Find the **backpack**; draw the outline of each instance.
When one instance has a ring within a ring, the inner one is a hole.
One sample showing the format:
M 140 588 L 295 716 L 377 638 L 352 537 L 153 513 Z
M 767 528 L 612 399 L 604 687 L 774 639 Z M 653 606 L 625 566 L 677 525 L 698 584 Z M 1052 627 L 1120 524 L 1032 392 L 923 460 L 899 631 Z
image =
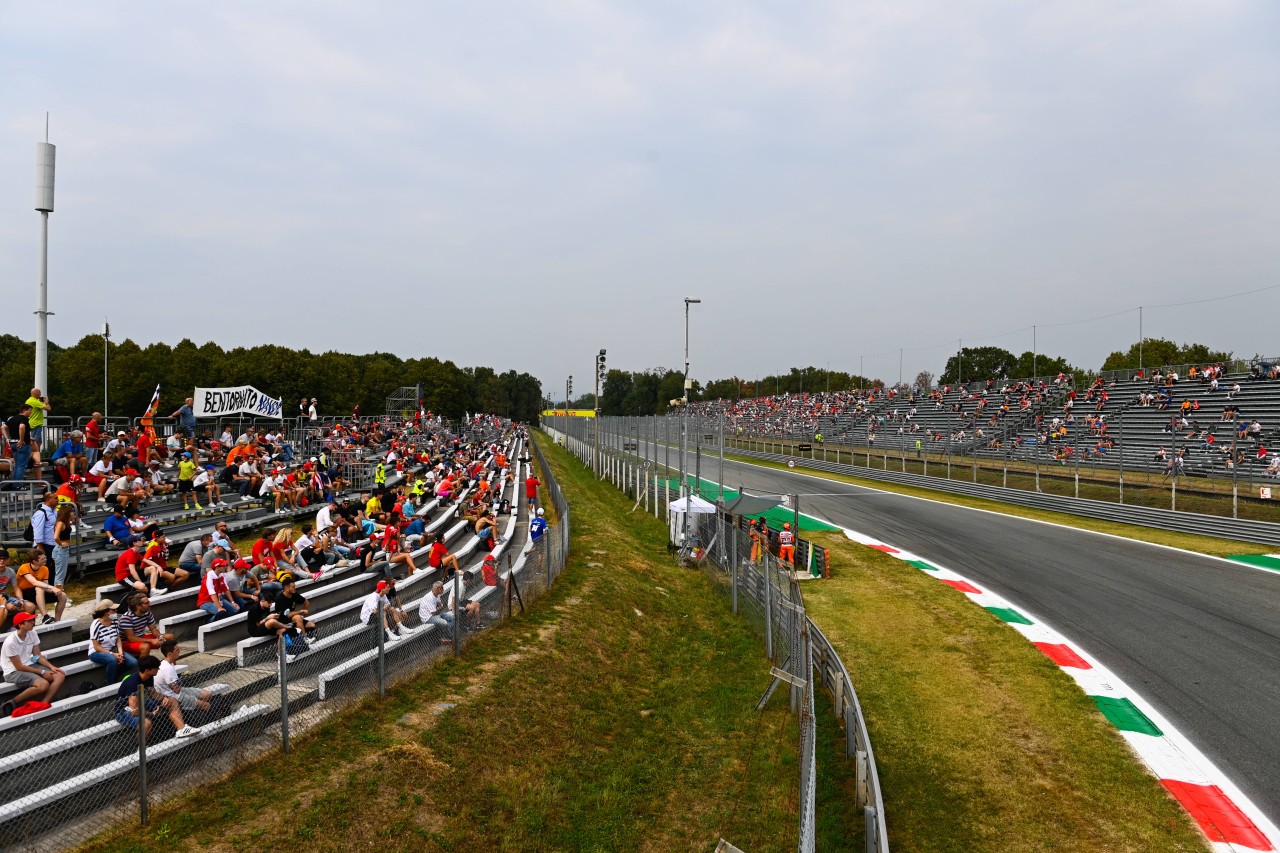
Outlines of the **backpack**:
M 301 654 L 309 650 L 309 644 L 303 635 L 294 629 L 291 629 L 285 633 L 285 648 L 287 654 L 296 655 Z
M 29 543 L 34 543 L 34 532 L 33 527 L 30 521 L 28 521 L 23 531 L 22 538 Z

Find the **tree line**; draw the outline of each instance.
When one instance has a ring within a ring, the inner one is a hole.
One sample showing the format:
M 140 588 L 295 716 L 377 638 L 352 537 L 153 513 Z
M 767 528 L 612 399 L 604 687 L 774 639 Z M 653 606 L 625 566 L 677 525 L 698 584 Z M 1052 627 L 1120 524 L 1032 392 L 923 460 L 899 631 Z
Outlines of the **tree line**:
M 811 366 L 751 379 L 735 376 L 702 383 L 694 381 L 690 399 L 721 399 L 733 401 L 762 396 L 878 388 L 891 384 L 881 379 Z M 966 347 L 949 357 L 941 374 L 935 378 L 938 384 L 954 384 L 962 380 L 1051 378 L 1062 372 L 1073 377 L 1080 386 L 1097 373 L 1079 368 L 1061 357 L 1027 351 L 1017 355 L 1000 347 Z M 661 367 L 640 371 L 608 370 L 600 397 L 601 412 L 606 415 L 644 415 L 665 413 L 683 394 L 683 374 L 677 370 Z M 1232 359 L 1232 353 L 1216 351 L 1199 343 L 1180 344 L 1160 338 L 1144 338 L 1140 362 L 1150 371 L 1162 366 L 1224 362 Z M 1110 353 L 1100 370 L 1104 371 L 1139 368 L 1139 343 L 1134 343 L 1128 350 Z M 595 408 L 594 392 L 583 393 L 570 402 L 571 408 Z M 914 387 L 932 387 L 935 376 L 924 370 L 915 376 Z M 563 389 L 550 392 L 556 406 L 562 405 Z
M 282 399 L 286 417 L 295 415 L 300 397 L 317 398 L 320 415 L 347 415 L 357 403 L 364 414 L 383 414 L 387 398 L 402 386 L 422 385 L 424 404 L 429 411 L 451 417 L 478 411 L 534 422 L 543 404 L 540 382 L 529 374 L 510 370 L 500 374 L 490 367 L 461 367 L 432 357 L 406 360 L 389 353 L 351 354 L 332 351 L 321 353 L 270 345 L 225 350 L 216 343 L 197 345 L 187 338 L 172 346 L 155 342 L 144 347 L 129 339 L 109 344 L 110 416 L 141 417 L 158 382 L 161 386 L 161 412 L 168 415 L 197 387 L 253 386 L 265 394 Z M 88 335 L 67 349 L 50 342 L 48 352 L 49 388 L 44 391 L 53 402 L 55 415 L 82 416 L 103 408 L 104 349 L 101 335 Z M 27 397 L 32 384 L 35 345 L 11 335 L 0 335 L 0 390 L 8 413 Z

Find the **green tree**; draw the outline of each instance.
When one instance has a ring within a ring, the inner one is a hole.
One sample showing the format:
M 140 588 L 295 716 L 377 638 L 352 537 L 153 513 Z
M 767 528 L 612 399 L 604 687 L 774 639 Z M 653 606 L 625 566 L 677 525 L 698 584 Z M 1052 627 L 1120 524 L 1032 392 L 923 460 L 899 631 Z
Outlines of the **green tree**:
M 966 347 L 961 350 L 959 356 L 954 355 L 949 358 L 943 372 L 938 381 L 944 384 L 956 383 L 962 380 L 967 382 L 990 379 L 1015 378 L 1013 372 L 1016 360 L 1012 353 L 1000 347 Z
M 1102 371 L 1138 369 L 1141 365 L 1149 371 L 1163 367 L 1188 364 L 1204 364 L 1231 361 L 1232 353 L 1211 350 L 1207 345 L 1196 343 L 1180 345 L 1167 339 L 1144 338 L 1141 345 L 1135 341 L 1125 352 L 1113 351 L 1102 364 Z
M 634 386 L 633 373 L 617 369 L 608 369 L 601 392 L 601 406 L 603 415 L 624 415 L 637 414 L 637 412 L 627 410 L 626 403 Z
M 1043 353 L 1035 354 L 1027 350 L 1019 356 L 1011 370 L 1008 378 L 1017 379 L 1036 377 L 1053 377 L 1060 373 L 1071 375 L 1083 372 L 1074 367 L 1063 358 L 1050 356 Z

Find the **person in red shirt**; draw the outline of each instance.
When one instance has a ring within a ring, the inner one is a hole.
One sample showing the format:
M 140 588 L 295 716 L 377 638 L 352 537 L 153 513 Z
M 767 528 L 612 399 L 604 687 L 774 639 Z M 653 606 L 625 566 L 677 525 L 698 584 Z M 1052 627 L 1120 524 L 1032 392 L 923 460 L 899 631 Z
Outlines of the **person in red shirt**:
M 255 565 L 263 565 L 271 554 L 272 543 L 268 536 L 269 531 L 264 529 L 252 547 L 252 560 Z M 272 562 L 274 565 L 274 559 L 272 556 Z
M 94 412 L 84 427 L 85 442 L 87 461 L 90 466 L 99 458 L 100 450 L 102 445 L 101 438 L 101 413 Z
M 444 537 L 442 532 L 437 532 L 428 557 L 428 563 L 433 568 L 445 568 L 444 578 L 448 578 L 460 570 L 459 564 L 456 556 L 450 553 L 444 543 Z
M 170 570 L 167 565 L 168 547 L 167 538 L 163 531 L 157 528 L 152 531 L 152 536 L 146 547 L 143 556 L 143 563 L 144 569 L 149 571 L 154 565 L 158 570 L 158 576 L 167 583 L 170 589 L 179 585 L 189 577 L 189 572 L 180 567 Z
M 525 482 L 527 500 L 531 508 L 537 506 L 537 490 L 541 483 L 532 472 Z
M 159 570 L 154 566 L 144 566 L 142 557 L 147 542 L 141 538 L 134 541 L 131 546 L 120 554 L 115 565 L 115 574 L 118 584 L 127 592 L 139 591 L 145 594 L 162 594 L 166 591 L 158 586 Z
M 139 435 L 136 442 L 136 448 L 137 456 L 144 468 L 150 460 L 151 454 L 152 441 L 148 432 L 144 430 Z

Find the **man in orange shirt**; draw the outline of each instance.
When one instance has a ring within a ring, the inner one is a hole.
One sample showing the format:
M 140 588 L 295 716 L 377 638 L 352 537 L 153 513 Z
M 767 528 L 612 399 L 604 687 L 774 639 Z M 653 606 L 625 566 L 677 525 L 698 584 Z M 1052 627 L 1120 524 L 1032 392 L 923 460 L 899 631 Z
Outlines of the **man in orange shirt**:
M 792 530 L 789 522 L 784 522 L 783 529 L 779 534 L 779 560 L 794 565 L 794 552 L 795 536 Z

